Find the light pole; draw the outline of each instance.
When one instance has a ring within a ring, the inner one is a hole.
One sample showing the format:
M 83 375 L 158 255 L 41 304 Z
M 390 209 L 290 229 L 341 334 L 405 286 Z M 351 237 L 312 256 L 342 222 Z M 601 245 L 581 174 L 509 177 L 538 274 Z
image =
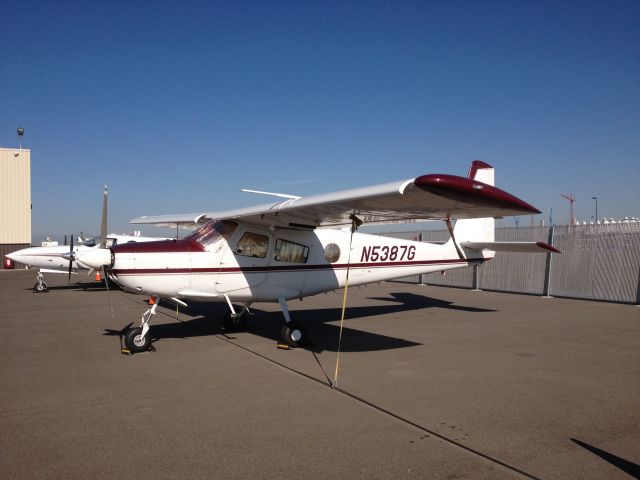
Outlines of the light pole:
M 597 225 L 598 221 L 598 197 L 594 196 L 593 195 L 592 199 L 595 200 L 595 222 Z
M 20 127 L 18 129 L 17 127 L 17 132 L 19 140 L 19 148 L 21 151 L 22 147 L 22 140 L 24 133 L 24 128 Z

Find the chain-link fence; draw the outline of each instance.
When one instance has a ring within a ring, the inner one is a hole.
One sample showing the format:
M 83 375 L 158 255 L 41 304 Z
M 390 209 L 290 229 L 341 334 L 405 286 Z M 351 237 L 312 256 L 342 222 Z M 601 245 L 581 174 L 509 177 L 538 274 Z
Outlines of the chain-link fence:
M 399 280 L 436 285 L 531 294 L 556 296 L 635 304 L 640 304 L 640 223 L 541 227 L 496 228 L 496 241 L 543 241 L 551 244 L 560 250 L 562 254 L 517 253 L 497 252 L 495 259 L 478 267 L 476 285 L 474 281 L 474 271 L 471 267 L 448 271 L 445 276 L 437 273 L 408 277 Z M 448 240 L 449 234 L 447 230 L 383 233 L 392 237 L 433 242 L 442 242 Z

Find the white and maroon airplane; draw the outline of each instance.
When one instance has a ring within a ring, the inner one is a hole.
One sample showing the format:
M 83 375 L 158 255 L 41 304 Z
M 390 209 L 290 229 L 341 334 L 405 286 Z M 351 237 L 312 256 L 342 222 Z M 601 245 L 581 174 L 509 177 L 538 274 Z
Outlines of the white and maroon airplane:
M 432 174 L 393 183 L 306 197 L 288 196 L 274 203 L 239 210 L 135 218 L 130 223 L 169 226 L 190 224 L 201 227 L 185 239 L 118 245 L 109 249 L 99 248 L 79 255 L 79 261 L 94 268 L 103 268 L 127 291 L 171 300 L 181 305 L 190 300 L 227 302 L 230 311 L 225 318 L 225 328 L 244 328 L 250 304 L 254 302 L 278 302 L 285 320 L 280 340 L 294 347 L 303 345 L 308 339 L 302 323 L 291 319 L 286 301 L 351 286 L 481 264 L 493 258 L 496 251 L 537 252 L 558 252 L 553 247 L 542 242 L 494 242 L 494 217 L 541 213 L 536 208 L 494 186 L 494 168 L 483 162 L 474 160 L 467 177 Z M 423 243 L 355 232 L 362 223 L 380 223 L 414 219 L 439 219 L 445 221 L 452 235 L 446 244 Z M 150 346 L 149 321 L 157 306 L 157 302 L 142 315 L 141 325 L 125 332 L 125 344 L 131 352 L 144 351 Z

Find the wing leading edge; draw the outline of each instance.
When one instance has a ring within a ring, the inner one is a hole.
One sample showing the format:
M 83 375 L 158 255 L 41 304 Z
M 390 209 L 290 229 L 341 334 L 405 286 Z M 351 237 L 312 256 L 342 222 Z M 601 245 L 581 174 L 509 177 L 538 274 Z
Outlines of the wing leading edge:
M 136 224 L 155 224 L 161 226 L 197 226 L 210 219 L 231 219 L 270 226 L 312 228 L 324 226 L 337 226 L 350 224 L 354 214 L 365 223 L 380 223 L 413 220 L 431 220 L 497 217 L 541 213 L 535 207 L 498 188 L 471 178 L 440 174 L 430 174 L 402 181 L 361 188 L 297 198 L 246 208 L 216 212 L 205 212 L 177 215 L 145 216 L 130 220 Z

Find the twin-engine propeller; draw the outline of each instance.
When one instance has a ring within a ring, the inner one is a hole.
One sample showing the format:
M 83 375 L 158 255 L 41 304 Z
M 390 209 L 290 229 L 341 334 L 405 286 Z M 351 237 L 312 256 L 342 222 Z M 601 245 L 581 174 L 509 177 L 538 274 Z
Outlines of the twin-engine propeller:
M 72 271 L 73 263 L 77 261 L 77 257 L 74 251 L 74 235 L 72 232 L 70 242 L 70 251 L 61 255 L 64 259 L 68 260 L 68 283 L 70 283 L 71 275 Z
M 101 230 L 100 243 L 97 247 L 79 255 L 74 255 L 74 260 L 90 268 L 89 274 L 96 270 L 101 270 L 106 283 L 107 282 L 106 269 L 111 266 L 113 262 L 111 250 L 106 247 L 107 243 L 107 226 L 108 196 L 107 187 L 106 184 L 104 188 L 103 205 L 101 223 Z

